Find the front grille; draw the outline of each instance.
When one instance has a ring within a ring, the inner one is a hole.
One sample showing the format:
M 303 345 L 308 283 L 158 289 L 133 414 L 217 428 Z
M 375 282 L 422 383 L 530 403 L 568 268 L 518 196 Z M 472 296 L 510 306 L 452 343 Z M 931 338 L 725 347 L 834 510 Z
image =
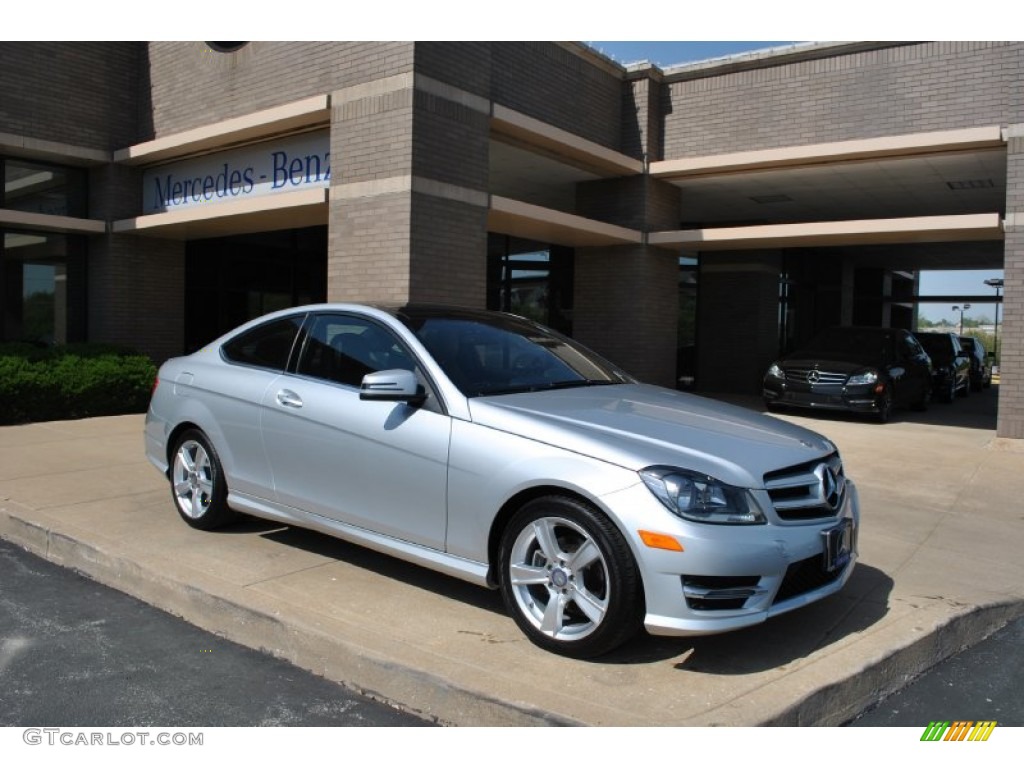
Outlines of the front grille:
M 773 602 L 775 604 L 822 587 L 836 580 L 842 574 L 842 569 L 831 572 L 825 571 L 823 555 L 816 555 L 791 564 L 788 568 Z
M 803 521 L 835 517 L 842 508 L 847 493 L 845 473 L 838 453 L 834 453 L 822 459 L 768 473 L 764 478 L 765 486 L 778 518 L 787 521 Z
M 821 370 L 815 368 L 801 367 L 791 367 L 784 370 L 786 382 L 808 384 L 833 385 L 843 385 L 847 382 L 848 374 Z M 812 374 L 816 374 L 816 380 Z
M 705 611 L 742 609 L 749 598 L 764 592 L 758 588 L 760 576 L 717 576 L 683 575 L 681 578 L 687 606 L 693 610 Z

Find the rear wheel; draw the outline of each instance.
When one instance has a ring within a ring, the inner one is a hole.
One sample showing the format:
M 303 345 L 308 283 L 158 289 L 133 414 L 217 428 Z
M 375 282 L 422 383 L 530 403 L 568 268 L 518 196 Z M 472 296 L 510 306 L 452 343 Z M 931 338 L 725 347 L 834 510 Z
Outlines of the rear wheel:
M 878 410 L 875 415 L 876 421 L 883 424 L 888 422 L 891 418 L 894 401 L 894 396 L 891 384 L 890 385 L 885 387 L 884 392 L 879 396 L 878 405 Z
M 208 439 L 200 430 L 190 429 L 182 434 L 175 445 L 171 467 L 171 489 L 177 510 L 186 523 L 195 528 L 209 530 L 223 525 L 235 519 L 236 515 L 227 505 L 227 488 L 222 466 L 217 453 Z
M 625 642 L 640 628 L 644 611 L 640 578 L 628 544 L 613 523 L 595 509 L 574 498 L 551 496 L 530 501 L 515 515 L 503 535 L 500 550 L 501 590 L 507 607 L 519 627 L 535 645 L 559 654 L 579 658 L 590 658 L 606 653 Z
M 920 396 L 914 406 L 915 410 L 923 412 L 928 410 L 932 397 L 932 390 L 930 381 L 925 380 L 922 386 L 922 391 Z
M 948 403 L 954 402 L 956 394 L 956 388 L 955 379 L 951 378 L 947 385 L 944 388 L 942 396 L 943 402 Z

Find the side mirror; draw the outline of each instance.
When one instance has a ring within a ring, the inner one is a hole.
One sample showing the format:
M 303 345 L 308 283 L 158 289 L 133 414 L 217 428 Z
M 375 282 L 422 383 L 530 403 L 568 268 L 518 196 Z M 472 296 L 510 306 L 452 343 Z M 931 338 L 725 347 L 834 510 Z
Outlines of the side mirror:
M 426 398 L 426 394 L 412 371 L 401 369 L 393 369 L 366 374 L 361 381 L 360 394 L 360 400 L 389 401 L 406 402 L 412 404 L 421 404 Z

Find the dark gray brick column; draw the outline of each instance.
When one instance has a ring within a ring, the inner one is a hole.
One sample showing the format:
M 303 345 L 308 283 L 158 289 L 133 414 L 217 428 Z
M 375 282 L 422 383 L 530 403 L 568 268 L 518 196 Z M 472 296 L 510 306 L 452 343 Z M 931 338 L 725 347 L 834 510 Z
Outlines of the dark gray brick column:
M 778 354 L 779 275 L 781 267 L 781 254 L 776 251 L 746 251 L 742 252 L 701 254 L 698 294 L 697 386 L 702 391 L 755 394 L 760 392 L 760 382 L 768 365 Z
M 161 362 L 184 351 L 184 242 L 120 234 L 109 234 L 90 238 L 88 245 L 88 340 L 129 346 Z M 142 185 L 138 169 L 109 165 L 90 171 L 90 217 L 112 221 L 136 215 L 141 208 Z
M 679 304 L 678 295 L 678 256 L 676 252 L 645 245 L 576 248 L 573 336 L 646 382 L 674 387 Z M 577 208 L 581 215 L 645 232 L 675 228 L 679 217 L 679 190 L 672 185 L 643 176 L 589 182 L 578 185 Z

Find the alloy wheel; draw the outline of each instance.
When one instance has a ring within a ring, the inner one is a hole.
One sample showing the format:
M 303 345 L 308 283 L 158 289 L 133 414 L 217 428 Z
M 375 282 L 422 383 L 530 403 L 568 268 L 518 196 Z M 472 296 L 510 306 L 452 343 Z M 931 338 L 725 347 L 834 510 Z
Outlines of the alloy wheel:
M 175 455 L 172 481 L 175 498 L 179 509 L 185 516 L 195 519 L 202 517 L 209 509 L 213 501 L 215 476 L 213 464 L 205 447 L 195 440 L 185 440 L 179 447 Z

